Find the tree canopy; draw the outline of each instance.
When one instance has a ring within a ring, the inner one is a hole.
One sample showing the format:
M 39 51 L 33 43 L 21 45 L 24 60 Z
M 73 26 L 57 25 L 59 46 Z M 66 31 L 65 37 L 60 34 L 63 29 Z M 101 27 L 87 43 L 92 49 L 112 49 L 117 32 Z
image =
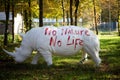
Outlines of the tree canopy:
M 117 14 L 118 4 L 117 4 L 119 0 L 95 0 L 96 6 L 95 4 L 96 8 L 97 16 L 98 19 L 101 14 L 102 18 L 102 21 L 108 21 L 109 7 L 110 7 L 111 16 L 111 20 L 114 21 L 116 21 L 117 17 Z M 62 0 L 43 0 L 43 6 L 44 4 L 43 10 L 44 8 L 43 12 L 44 11 L 43 17 L 50 18 L 62 18 L 63 13 L 62 10 Z M 78 15 L 76 16 L 81 17 L 88 20 L 92 20 L 93 14 L 93 4 L 92 0 L 79 0 Z M 23 10 L 28 10 L 29 8 L 29 6 L 28 1 L 30 0 L 16 0 L 14 1 L 15 9 L 15 14 L 19 12 L 19 13 L 23 13 L 25 11 Z M 31 0 L 31 7 L 32 17 L 37 17 L 35 18 L 39 17 L 39 11 L 38 0 Z M 65 12 L 70 10 L 69 9 L 70 0 L 63 0 L 64 8 Z M 0 0 L 0 3 L 1 7 L 0 11 L 4 11 L 4 3 L 3 5 L 4 1 L 2 0 Z M 73 7 L 73 14 L 75 10 L 75 0 L 73 0 L 73 4 L 72 9 Z M 10 0 L 10 5 L 12 1 L 13 0 Z M 65 15 L 66 17 L 66 14 Z M 74 15 L 73 16 L 74 18 Z
M 5 41 L 7 40 L 7 33 L 9 17 L 9 12 L 12 12 L 12 19 L 17 13 L 21 13 L 23 16 L 24 22 L 26 29 L 26 31 L 30 29 L 31 29 L 31 24 L 32 18 L 39 18 L 41 26 L 43 25 L 42 17 L 43 18 L 52 18 L 56 19 L 56 23 L 58 18 L 63 18 L 63 24 L 64 26 L 65 19 L 66 17 L 67 21 L 67 25 L 69 25 L 69 22 L 71 22 L 71 25 L 77 25 L 77 21 L 78 23 L 80 18 L 81 19 L 82 17 L 82 23 L 83 25 L 88 23 L 93 25 L 96 29 L 96 34 L 98 34 L 97 28 L 97 24 L 101 23 L 102 22 L 118 22 L 118 31 L 120 36 L 120 29 L 119 25 L 120 21 L 120 10 L 119 8 L 120 4 L 120 0 L 41 0 L 43 1 L 39 0 L 0 0 L 0 6 L 1 4 L 0 12 L 6 12 L 6 19 L 5 36 Z M 15 34 L 13 32 L 14 28 L 14 19 L 13 19 L 12 26 L 12 35 L 13 35 Z M 3 42 L 6 44 L 8 42 Z M 13 37 L 13 41 L 14 40 L 14 36 Z M 69 20 L 68 18 L 70 18 L 70 21 Z

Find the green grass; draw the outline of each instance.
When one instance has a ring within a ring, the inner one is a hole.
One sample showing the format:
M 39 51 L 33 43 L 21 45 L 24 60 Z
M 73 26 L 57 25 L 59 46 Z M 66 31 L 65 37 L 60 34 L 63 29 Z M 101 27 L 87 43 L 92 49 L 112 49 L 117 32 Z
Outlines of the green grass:
M 31 58 L 27 59 L 24 63 L 18 64 L 16 63 L 0 49 L 0 79 L 3 80 L 81 80 L 79 79 L 86 80 L 118 80 L 120 77 L 120 55 L 119 57 L 120 51 L 120 37 L 114 36 L 110 36 L 108 35 L 106 36 L 103 35 L 98 37 L 100 37 L 101 50 L 100 51 L 100 56 L 102 60 L 101 66 L 97 68 L 93 66 L 95 65 L 94 64 L 90 57 L 89 60 L 83 64 L 78 64 L 79 61 L 81 57 L 81 52 L 78 54 L 73 56 L 67 57 L 65 57 L 53 56 L 53 61 L 54 65 L 50 67 L 47 67 L 45 62 L 44 62 L 43 58 L 41 58 L 39 59 L 39 63 L 36 65 L 32 65 L 30 64 L 31 60 Z M 17 46 L 16 43 L 15 45 L 11 45 L 7 47 L 10 49 L 7 49 L 12 51 L 15 46 Z M 7 57 L 4 57 L 5 56 Z

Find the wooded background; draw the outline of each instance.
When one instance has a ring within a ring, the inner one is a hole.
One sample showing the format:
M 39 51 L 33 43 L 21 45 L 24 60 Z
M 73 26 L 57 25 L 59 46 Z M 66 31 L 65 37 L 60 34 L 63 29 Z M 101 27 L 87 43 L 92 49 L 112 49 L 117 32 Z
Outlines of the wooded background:
M 1 4 L 0 12 L 5 12 L 6 14 L 6 19 L 5 24 L 6 24 L 5 28 L 4 39 L 4 45 L 8 44 L 7 43 L 7 39 L 8 31 L 7 33 L 8 28 L 9 18 L 9 12 L 12 12 L 12 34 L 13 36 L 12 41 L 14 41 L 14 17 L 15 17 L 17 13 L 21 13 L 23 17 L 26 30 L 27 31 L 31 29 L 32 19 L 35 18 L 39 18 L 39 26 L 43 26 L 43 18 L 55 18 L 57 23 L 57 20 L 62 18 L 63 20 L 63 24 L 61 25 L 77 25 L 78 20 L 81 18 L 82 18 L 83 25 L 89 22 L 92 22 L 93 24 L 94 29 L 95 27 L 96 34 L 98 34 L 98 27 L 97 27 L 100 23 L 105 22 L 118 22 L 118 33 L 120 37 L 120 29 L 119 25 L 120 21 L 120 0 L 0 0 L 0 6 Z M 65 23 L 65 19 L 67 19 L 67 23 Z M 70 21 L 69 19 L 70 17 Z

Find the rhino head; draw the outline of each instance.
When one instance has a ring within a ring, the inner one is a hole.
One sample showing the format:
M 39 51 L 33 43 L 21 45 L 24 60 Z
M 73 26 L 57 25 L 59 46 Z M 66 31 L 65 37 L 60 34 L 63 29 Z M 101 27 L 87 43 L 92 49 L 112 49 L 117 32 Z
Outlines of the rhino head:
M 20 63 L 24 61 L 28 56 L 27 56 L 25 51 L 20 48 L 15 48 L 15 52 L 10 52 L 4 49 L 3 50 L 4 52 L 13 57 L 16 62 Z
M 31 54 L 31 49 L 27 46 L 25 45 L 27 45 L 26 42 L 25 43 L 22 39 L 22 43 L 20 47 L 18 48 L 16 47 L 14 52 L 10 52 L 4 49 L 3 50 L 4 52 L 13 57 L 15 61 L 21 63 L 19 62 L 23 62 L 28 56 L 29 58 L 30 52 Z M 26 34 L 20 34 L 20 35 L 22 38 L 23 39 L 25 35 Z

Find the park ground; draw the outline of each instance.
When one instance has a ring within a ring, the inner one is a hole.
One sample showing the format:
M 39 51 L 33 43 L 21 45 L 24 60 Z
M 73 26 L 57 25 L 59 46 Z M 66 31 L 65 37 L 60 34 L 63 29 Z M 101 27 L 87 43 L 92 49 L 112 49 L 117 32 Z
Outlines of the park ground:
M 46 63 L 44 62 L 43 58 L 40 58 L 38 64 L 36 65 L 31 65 L 30 63 L 32 59 L 32 57 L 31 57 L 24 62 L 25 63 L 18 64 L 14 62 L 12 58 L 8 56 L 3 52 L 1 48 L 0 49 L 0 79 L 3 80 L 119 80 L 120 78 L 120 37 L 113 35 L 101 35 L 99 36 L 100 40 L 101 48 L 100 52 L 100 56 L 102 60 L 100 67 L 95 67 L 93 62 L 89 56 L 88 58 L 90 59 L 83 64 L 78 64 L 81 58 L 81 52 L 79 52 L 79 54 L 72 56 L 66 58 L 66 57 L 53 56 L 53 61 L 54 65 L 50 67 L 47 67 Z M 12 51 L 14 48 L 15 47 L 20 45 L 18 44 L 12 44 L 8 46 L 7 45 L 7 49 Z

